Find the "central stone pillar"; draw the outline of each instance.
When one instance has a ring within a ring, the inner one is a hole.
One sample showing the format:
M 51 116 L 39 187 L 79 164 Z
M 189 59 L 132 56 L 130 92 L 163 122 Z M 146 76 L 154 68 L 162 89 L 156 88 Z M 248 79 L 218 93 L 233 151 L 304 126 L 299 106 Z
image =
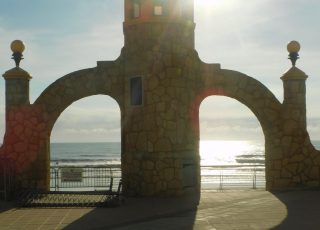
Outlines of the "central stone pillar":
M 124 192 L 130 195 L 155 196 L 168 196 L 199 192 L 200 185 L 199 172 L 199 140 L 198 129 L 194 126 L 190 117 L 190 108 L 195 95 L 193 82 L 186 69 L 186 64 L 193 64 L 199 60 L 194 49 L 194 33 L 195 25 L 193 21 L 193 0 L 153 1 L 149 0 L 139 1 L 129 1 L 125 2 L 125 20 L 123 29 L 125 37 L 125 44 L 119 60 L 123 60 L 125 101 L 123 115 L 123 134 L 122 173 Z
M 198 192 L 200 184 L 199 174 L 199 139 L 196 126 L 194 127 L 190 117 L 190 94 L 188 84 L 181 68 L 175 67 L 163 68 L 159 74 L 155 73 L 143 74 L 139 75 L 135 74 L 129 75 L 126 80 L 125 89 L 126 105 L 124 113 L 125 114 L 123 132 L 124 149 L 122 158 L 124 190 L 130 195 L 157 196 L 164 196 L 181 195 L 189 192 L 194 193 Z M 143 65 L 143 58 L 140 63 Z
M 136 50 L 124 48 L 122 55 L 124 58 L 125 82 L 124 86 L 125 98 L 123 125 L 123 139 L 122 172 L 124 191 L 130 195 L 155 196 L 164 196 L 181 195 L 187 193 L 198 193 L 200 188 L 199 145 L 198 125 L 193 123 L 190 109 L 196 94 L 194 84 L 194 76 L 189 74 L 184 64 L 185 54 L 195 58 L 190 62 L 198 62 L 194 55 L 194 50 L 179 46 L 179 49 L 161 50 L 147 50 L 138 46 Z

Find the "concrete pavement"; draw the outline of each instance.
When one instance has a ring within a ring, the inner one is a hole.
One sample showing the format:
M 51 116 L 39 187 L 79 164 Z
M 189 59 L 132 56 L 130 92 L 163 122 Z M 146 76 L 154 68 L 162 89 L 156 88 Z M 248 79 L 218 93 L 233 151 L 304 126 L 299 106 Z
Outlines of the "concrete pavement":
M 98 229 L 135 230 L 150 230 L 175 229 L 180 230 L 197 229 L 201 230 L 240 229 L 316 229 L 320 229 L 320 191 L 296 191 L 280 192 L 274 194 L 264 191 L 245 190 L 247 191 L 202 191 L 199 206 L 195 205 L 196 201 L 189 197 L 183 197 L 178 199 L 166 198 L 127 198 L 124 204 L 116 208 L 15 208 L 13 203 L 0 202 L 0 229 Z

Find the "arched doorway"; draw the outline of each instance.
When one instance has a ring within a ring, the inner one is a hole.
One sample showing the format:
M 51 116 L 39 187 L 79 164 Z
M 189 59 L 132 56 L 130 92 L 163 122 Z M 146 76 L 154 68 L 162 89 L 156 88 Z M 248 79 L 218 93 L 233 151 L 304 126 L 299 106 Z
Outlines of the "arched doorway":
M 254 115 L 246 106 L 231 98 L 219 96 L 208 96 L 201 102 L 199 111 L 200 131 L 200 141 L 199 146 L 201 173 L 201 190 L 222 189 L 243 189 L 254 188 L 265 189 L 265 146 L 264 135 L 260 123 Z
M 97 95 L 84 98 L 73 103 L 59 116 L 52 130 L 50 140 L 50 191 L 92 191 L 117 189 L 121 176 L 121 115 L 119 106 L 115 100 L 108 96 Z

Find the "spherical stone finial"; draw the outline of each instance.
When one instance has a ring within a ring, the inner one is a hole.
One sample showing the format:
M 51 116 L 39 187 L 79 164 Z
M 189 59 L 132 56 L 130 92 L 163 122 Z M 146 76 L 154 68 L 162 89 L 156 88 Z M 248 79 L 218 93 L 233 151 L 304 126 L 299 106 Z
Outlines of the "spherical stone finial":
M 16 67 L 19 67 L 20 62 L 23 58 L 23 56 L 22 52 L 24 51 L 25 47 L 24 43 L 20 40 L 14 40 L 11 44 L 11 49 L 13 53 L 12 56 L 12 60 L 13 58 L 16 64 Z
M 11 49 L 13 53 L 23 53 L 24 49 L 25 51 L 25 47 L 24 43 L 20 40 L 14 40 L 11 44 Z
M 287 45 L 287 49 L 289 53 L 289 59 L 291 60 L 293 68 L 296 64 L 297 59 L 299 59 L 299 55 L 298 53 L 300 49 L 300 43 L 294 40 L 290 42 Z
M 292 40 L 294 41 L 290 41 L 287 45 L 287 49 L 289 53 L 298 53 L 300 50 L 300 45 L 298 41 Z

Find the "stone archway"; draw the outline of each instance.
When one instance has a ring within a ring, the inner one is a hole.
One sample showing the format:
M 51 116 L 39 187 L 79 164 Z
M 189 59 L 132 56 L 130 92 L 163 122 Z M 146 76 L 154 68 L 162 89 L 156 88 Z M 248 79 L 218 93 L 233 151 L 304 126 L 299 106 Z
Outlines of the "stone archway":
M 110 97 L 105 95 L 96 95 L 80 99 L 73 103 L 60 115 L 55 124 L 50 135 L 50 144 L 48 149 L 50 160 L 50 191 L 66 191 L 71 189 L 80 192 L 84 190 L 97 191 L 97 190 L 118 189 L 121 178 L 121 143 L 120 108 L 116 101 Z M 80 183 L 70 181 L 65 183 L 62 177 L 65 173 L 69 174 L 70 170 L 77 170 Z
M 107 95 L 114 99 L 118 104 L 122 111 L 122 104 L 123 98 L 122 93 L 121 80 L 119 77 L 118 81 L 111 82 L 111 78 L 103 79 L 99 73 L 98 75 L 96 67 L 91 69 L 87 69 L 74 72 L 63 77 L 59 79 L 49 86 L 39 97 L 35 102 L 34 105 L 41 107 L 46 116 L 48 124 L 48 131 L 50 135 L 53 126 L 57 119 L 64 110 L 70 105 L 74 102 L 83 98 L 95 95 Z
M 199 148 L 201 177 L 201 191 L 209 189 L 247 189 L 252 188 L 265 189 L 265 141 L 261 126 L 254 114 L 248 108 L 238 101 L 229 97 L 223 96 L 209 96 L 204 99 L 200 106 L 199 116 L 200 126 L 200 137 Z
M 39 115 L 45 125 L 42 132 L 42 137 L 38 139 L 37 157 L 33 164 L 34 165 L 40 165 L 38 167 L 31 169 L 31 175 L 38 174 L 38 178 L 31 177 L 36 180 L 37 186 L 42 189 L 48 190 L 50 181 L 50 138 L 53 127 L 62 112 L 74 102 L 87 97 L 97 95 L 105 95 L 109 96 L 116 101 L 119 106 L 121 115 L 121 120 L 122 122 L 123 98 L 123 94 L 121 84 L 122 78 L 115 78 L 115 74 L 101 74 L 98 68 L 94 68 L 77 71 L 69 74 L 59 79 L 49 86 L 38 98 L 33 105 L 39 111 Z M 109 64 L 110 69 L 115 68 L 115 67 Z
M 207 97 L 216 95 L 225 96 L 237 100 L 251 110 L 258 120 L 261 126 L 265 139 L 265 149 L 266 171 L 266 189 L 268 190 L 272 187 L 270 177 L 272 159 L 274 159 L 274 155 L 281 154 L 281 151 L 275 151 L 275 140 L 280 139 L 282 131 L 281 128 L 281 104 L 269 90 L 260 82 L 246 75 L 239 72 L 228 70 L 221 70 L 215 75 L 206 75 L 202 76 L 202 80 L 203 84 L 199 88 L 194 104 L 192 105 L 195 109 L 196 113 L 194 118 L 196 123 L 199 124 L 199 110 L 201 102 Z M 199 137 L 200 133 L 199 127 L 196 131 Z

